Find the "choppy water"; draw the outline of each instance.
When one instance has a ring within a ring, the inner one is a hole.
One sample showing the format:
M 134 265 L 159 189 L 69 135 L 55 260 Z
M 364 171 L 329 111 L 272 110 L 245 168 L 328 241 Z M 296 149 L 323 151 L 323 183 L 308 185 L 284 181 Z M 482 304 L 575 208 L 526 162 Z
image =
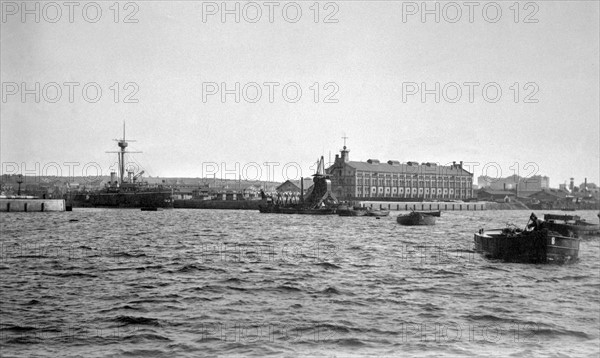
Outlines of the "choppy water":
M 226 356 L 524 356 L 598 356 L 600 348 L 600 238 L 582 240 L 579 263 L 563 266 L 512 264 L 489 261 L 473 252 L 473 233 L 482 227 L 503 227 L 508 221 L 524 227 L 530 211 L 444 212 L 435 227 L 404 227 L 397 224 L 394 216 L 382 219 L 261 214 L 245 211 L 171 210 L 159 212 L 124 210 L 77 209 L 70 213 L 10 213 L 2 215 L 0 317 L 1 356 Z M 596 212 L 578 212 L 592 222 Z

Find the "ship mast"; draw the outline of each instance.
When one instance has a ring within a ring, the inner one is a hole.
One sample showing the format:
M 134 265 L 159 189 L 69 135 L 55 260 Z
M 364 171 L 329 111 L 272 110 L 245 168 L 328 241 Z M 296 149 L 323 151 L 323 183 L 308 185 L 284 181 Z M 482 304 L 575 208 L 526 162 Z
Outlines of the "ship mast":
M 122 139 L 114 139 L 114 141 L 117 141 L 120 151 L 117 152 L 113 151 L 107 153 L 118 153 L 119 177 L 119 186 L 124 182 L 125 166 L 125 153 L 142 153 L 138 151 L 127 151 L 128 143 L 131 142 L 135 142 L 135 140 L 126 140 L 126 133 L 125 120 L 123 123 L 123 135 Z
M 120 147 L 119 160 L 119 183 L 120 185 L 123 181 L 124 174 L 125 156 L 126 148 L 128 145 L 128 143 L 125 138 L 126 138 L 125 133 L 126 130 L 125 125 L 125 121 L 123 124 L 123 135 L 122 140 L 118 141 L 118 146 Z

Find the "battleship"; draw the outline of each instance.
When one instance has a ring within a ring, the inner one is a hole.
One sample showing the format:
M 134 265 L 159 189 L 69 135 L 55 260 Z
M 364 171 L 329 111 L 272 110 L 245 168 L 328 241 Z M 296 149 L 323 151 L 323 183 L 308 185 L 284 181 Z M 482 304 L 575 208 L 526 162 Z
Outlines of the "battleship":
M 97 207 L 120 208 L 173 208 L 172 189 L 161 185 L 151 186 L 143 180 L 142 176 L 144 172 L 143 170 L 137 173 L 132 170 L 126 170 L 125 165 L 125 155 L 129 153 L 138 153 L 126 150 L 130 142 L 134 140 L 127 140 L 125 134 L 125 123 L 123 126 L 123 135 L 122 139 L 115 139 L 119 147 L 119 151 L 109 153 L 117 153 L 118 157 L 118 175 L 113 171 L 110 176 L 110 182 L 106 184 L 104 189 L 88 192 L 68 193 L 66 198 L 67 206 L 76 207 Z

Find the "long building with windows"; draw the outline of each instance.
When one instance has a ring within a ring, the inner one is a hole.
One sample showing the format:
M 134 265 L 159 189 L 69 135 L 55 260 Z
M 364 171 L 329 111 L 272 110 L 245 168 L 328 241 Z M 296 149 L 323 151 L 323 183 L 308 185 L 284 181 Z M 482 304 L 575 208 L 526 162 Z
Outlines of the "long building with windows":
M 473 174 L 463 169 L 462 162 L 446 166 L 442 166 L 435 163 L 420 163 L 414 162 L 402 163 L 392 160 L 383 163 L 378 160 L 370 159 L 365 162 L 349 161 L 349 150 L 344 146 L 340 155 L 336 155 L 334 163 L 326 170 L 330 177 L 334 194 L 341 200 L 365 199 L 374 200 L 420 201 L 437 200 L 467 200 L 473 198 Z

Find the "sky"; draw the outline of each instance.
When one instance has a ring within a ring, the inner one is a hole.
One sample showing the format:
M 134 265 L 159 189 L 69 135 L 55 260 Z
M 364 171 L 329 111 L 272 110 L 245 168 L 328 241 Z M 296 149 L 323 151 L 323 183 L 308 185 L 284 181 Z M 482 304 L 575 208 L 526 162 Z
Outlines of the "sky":
M 364 161 L 370 159 L 447 163 L 462 161 L 475 176 L 547 175 L 553 188 L 571 178 L 600 184 L 599 2 L 593 1 L 473 2 L 423 2 L 353 1 L 240 2 L 209 2 L 193 1 L 75 2 L 72 8 L 60 2 L 29 2 L 25 10 L 20 2 L 2 2 L 0 32 L 2 99 L 0 111 L 0 127 L 2 172 L 41 175 L 106 175 L 115 167 L 117 144 L 111 140 L 121 137 L 125 121 L 131 150 L 140 151 L 129 158 L 152 176 L 237 178 L 281 181 L 314 172 L 316 159 L 324 155 L 326 162 L 340 152 L 345 137 L 351 160 Z

